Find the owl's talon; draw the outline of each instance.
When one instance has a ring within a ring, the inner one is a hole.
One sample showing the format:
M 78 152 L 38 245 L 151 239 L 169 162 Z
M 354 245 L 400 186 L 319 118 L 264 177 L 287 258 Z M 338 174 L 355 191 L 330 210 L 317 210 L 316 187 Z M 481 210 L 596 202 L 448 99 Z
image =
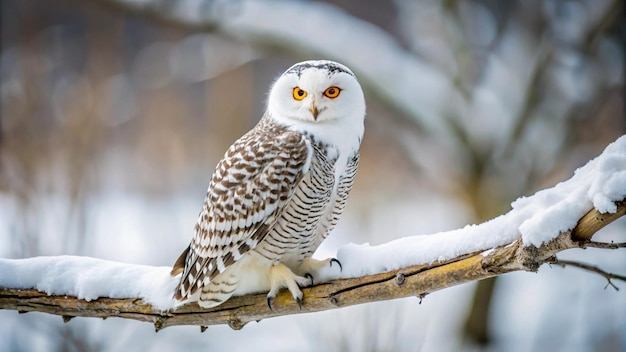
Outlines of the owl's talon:
M 331 258 L 330 261 L 330 267 L 332 267 L 333 262 L 337 263 L 338 266 L 339 264 L 340 272 L 342 272 L 342 266 L 341 262 L 337 259 L 335 258 Z
M 267 299 L 267 305 L 270 311 L 273 311 L 271 304 L 271 299 L 273 298 L 268 296 Z
M 313 286 L 314 284 L 314 279 L 312 275 L 313 274 L 307 273 L 306 272 L 303 276 L 306 278 L 310 279 L 310 286 Z
M 270 300 L 276 296 L 280 289 L 287 288 L 296 302 L 297 302 L 299 307 L 301 307 L 302 292 L 300 288 L 307 286 L 312 279 L 312 275 L 304 276 L 297 276 L 286 266 L 280 262 L 270 267 L 270 291 L 267 296 L 268 298 L 267 302 L 270 309 L 272 309 Z
M 301 311 L 302 305 L 302 300 L 300 298 L 296 298 L 296 301 L 298 306 L 298 310 Z

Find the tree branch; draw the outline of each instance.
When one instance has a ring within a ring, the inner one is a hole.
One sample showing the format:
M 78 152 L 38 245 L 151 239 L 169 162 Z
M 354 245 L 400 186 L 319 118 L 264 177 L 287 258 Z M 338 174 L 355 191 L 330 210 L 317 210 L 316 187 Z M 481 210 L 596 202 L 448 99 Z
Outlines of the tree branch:
M 601 214 L 594 209 L 581 218 L 574 230 L 563 233 L 550 242 L 539 247 L 523 245 L 521 240 L 489 250 L 471 253 L 449 260 L 426 265 L 416 265 L 388 272 L 356 278 L 335 280 L 303 289 L 304 297 L 300 311 L 289 293 L 284 289 L 277 295 L 271 312 L 267 307 L 265 293 L 234 297 L 217 307 L 210 309 L 202 309 L 195 303 L 185 305 L 174 311 L 158 311 L 139 299 L 122 299 L 100 298 L 90 302 L 70 296 L 50 296 L 32 289 L 23 290 L 0 288 L 0 309 L 12 309 L 22 313 L 36 311 L 59 315 L 66 321 L 74 317 L 117 317 L 152 322 L 156 330 L 175 325 L 197 325 L 202 326 L 227 324 L 234 329 L 239 329 L 249 322 L 277 316 L 320 311 L 378 301 L 414 296 L 420 299 L 429 293 L 453 286 L 515 271 L 535 271 L 544 263 L 564 264 L 564 261 L 555 261 L 555 254 L 566 249 L 587 247 L 594 243 L 587 240 L 583 242 L 573 239 L 575 233 L 578 238 L 591 239 L 597 231 L 626 213 L 626 208 L 623 201 L 618 203 L 618 211 L 614 214 Z M 609 278 L 623 279 L 623 277 L 612 274 Z M 607 277 L 601 269 L 593 270 Z M 564 265 L 573 265 L 566 261 Z
M 612 279 L 620 280 L 626 282 L 626 276 L 619 275 L 607 272 L 595 266 L 587 264 L 574 261 L 564 260 L 560 260 L 555 257 L 553 261 L 549 263 L 551 264 L 558 265 L 564 267 L 568 266 L 572 266 L 599 274 L 605 278 L 608 282 L 605 288 L 609 286 L 609 285 L 613 287 L 616 291 L 619 291 L 619 288 L 613 284 Z
M 597 242 L 593 241 L 589 241 L 582 244 L 585 248 L 589 247 L 593 248 L 610 249 L 626 248 L 626 242 L 618 243 L 610 242 L 612 243 Z
M 618 205 L 615 213 L 602 213 L 590 211 L 581 218 L 576 226 L 572 231 L 572 238 L 575 240 L 589 241 L 591 238 L 597 231 L 618 218 L 626 214 L 626 202 L 623 200 L 615 203 Z

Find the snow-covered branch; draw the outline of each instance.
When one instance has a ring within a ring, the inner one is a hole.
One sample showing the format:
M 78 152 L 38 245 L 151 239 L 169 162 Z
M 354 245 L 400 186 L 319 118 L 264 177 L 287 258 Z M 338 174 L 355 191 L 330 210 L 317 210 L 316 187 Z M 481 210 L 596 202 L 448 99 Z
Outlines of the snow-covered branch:
M 586 247 L 588 241 L 571 239 L 574 232 L 580 238 L 591 239 L 596 232 L 613 221 L 626 214 L 626 204 L 622 201 L 617 203 L 616 212 L 603 214 L 594 209 L 587 213 L 573 230 L 562 233 L 554 239 L 538 247 L 524 245 L 521 239 L 493 249 L 466 254 L 447 260 L 426 265 L 415 265 L 387 272 L 355 278 L 334 280 L 303 289 L 304 297 L 301 311 L 285 289 L 278 295 L 271 311 L 267 307 L 265 293 L 234 297 L 214 309 L 202 309 L 195 303 L 186 305 L 174 310 L 161 310 L 138 298 L 100 298 L 89 301 L 66 295 L 48 295 L 35 289 L 0 288 L 0 309 L 16 310 L 22 313 L 36 311 L 59 315 L 67 322 L 74 317 L 118 317 L 154 323 L 156 330 L 175 325 L 197 325 L 205 327 L 210 325 L 227 324 L 234 329 L 241 329 L 247 322 L 278 316 L 319 311 L 365 303 L 414 296 L 420 299 L 430 293 L 464 283 L 516 271 L 535 271 L 543 264 L 556 263 L 555 254 L 567 249 Z M 10 268 L 8 263 L 2 263 L 3 274 Z M 56 257 L 60 261 L 66 259 L 71 261 L 71 257 Z M 622 280 L 621 276 L 615 275 L 611 279 Z M 106 271 L 106 267 L 102 261 L 99 267 Z M 117 282 L 108 282 L 112 286 L 117 286 Z M 148 267 L 140 267 L 135 270 L 142 270 Z M 163 268 L 154 268 L 155 272 Z M 120 272 L 126 271 L 119 267 Z
M 514 202 L 509 212 L 484 223 L 428 236 L 410 236 L 376 246 L 349 244 L 338 249 L 337 257 L 344 265 L 340 276 L 330 271 L 321 273 L 321 284 L 303 290 L 304 296 L 301 312 L 287 291 L 278 295 L 271 311 L 267 306 L 265 293 L 236 297 L 213 309 L 201 309 L 195 303 L 176 308 L 171 298 L 178 279 L 170 275 L 168 267 L 155 267 L 117 263 L 92 258 L 67 256 L 20 259 L 0 259 L 0 309 L 10 309 L 22 312 L 39 311 L 63 316 L 65 320 L 75 316 L 96 317 L 120 317 L 152 322 L 158 330 L 167 326 L 184 324 L 201 325 L 227 324 L 237 329 L 249 322 L 280 315 L 319 311 L 359 304 L 411 296 L 422 297 L 429 293 L 467 282 L 479 280 L 514 271 L 537 271 L 542 264 L 559 263 L 556 254 L 567 249 L 591 247 L 620 250 L 624 245 L 603 245 L 590 241 L 596 232 L 626 213 L 626 136 L 622 136 L 608 146 L 602 154 L 577 170 L 572 178 L 528 197 L 521 198 Z M 609 276 L 602 272 L 607 279 L 620 280 L 624 277 L 616 274 Z

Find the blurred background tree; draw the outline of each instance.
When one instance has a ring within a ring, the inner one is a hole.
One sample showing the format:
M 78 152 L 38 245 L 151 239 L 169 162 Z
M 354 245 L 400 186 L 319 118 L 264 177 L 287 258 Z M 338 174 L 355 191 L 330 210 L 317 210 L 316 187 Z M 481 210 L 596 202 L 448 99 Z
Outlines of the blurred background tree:
M 1 0 L 0 105 L 0 256 L 9 258 L 69 254 L 154 265 L 170 265 L 188 243 L 213 168 L 228 146 L 260 119 L 270 82 L 288 66 L 303 59 L 329 58 L 352 67 L 365 88 L 368 108 L 361 168 L 344 218 L 320 251 L 332 254 L 339 245 L 350 242 L 379 244 L 401 236 L 441 231 L 487 220 L 508 210 L 511 201 L 562 180 L 626 131 L 624 112 L 624 5 L 622 0 L 442 1 L 156 1 L 109 0 L 40 2 L 31 0 Z M 518 274 L 446 290 L 427 297 L 420 306 L 418 300 L 405 299 L 309 315 L 270 319 L 233 333 L 225 327 L 211 328 L 202 335 L 193 327 L 169 328 L 155 336 L 150 325 L 127 321 L 74 320 L 65 325 L 57 318 L 33 313 L 23 316 L 1 311 L 0 350 L 89 350 L 211 348 L 222 350 L 376 350 L 461 350 L 484 346 L 498 350 L 626 350 L 626 299 L 623 294 L 602 290 L 603 280 L 572 269 L 554 269 L 536 275 Z M 576 258 L 592 258 L 608 270 L 626 266 L 624 255 L 601 255 L 590 249 Z M 604 230 L 611 239 L 626 239 L 624 220 Z

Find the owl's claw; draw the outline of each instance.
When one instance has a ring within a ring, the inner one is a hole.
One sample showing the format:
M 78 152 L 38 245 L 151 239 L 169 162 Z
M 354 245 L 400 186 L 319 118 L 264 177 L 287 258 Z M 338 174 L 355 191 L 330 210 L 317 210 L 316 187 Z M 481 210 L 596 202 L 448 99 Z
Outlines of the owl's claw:
M 333 262 L 337 263 L 338 266 L 339 264 L 340 272 L 342 272 L 342 266 L 341 262 L 337 259 L 335 258 L 331 258 L 330 261 L 330 267 L 332 267 Z
M 302 308 L 302 299 L 298 297 L 295 298 L 298 308 L 299 312 Z M 269 297 L 268 295 L 267 300 L 267 305 L 270 311 L 273 311 L 272 304 L 271 306 L 271 301 L 273 297 Z
M 309 282 L 313 283 L 313 278 L 311 274 L 300 276 L 294 274 L 288 267 L 281 263 L 278 263 L 270 267 L 270 290 L 267 296 L 267 303 L 270 310 L 272 310 L 271 301 L 276 296 L 280 289 L 287 288 L 298 305 L 298 308 L 301 309 L 302 301 L 302 292 L 300 288 L 303 287 L 308 286 Z
M 310 279 L 310 286 L 313 286 L 314 284 L 314 280 L 312 274 L 308 273 L 306 273 L 305 272 L 304 277 Z
M 343 270 L 341 262 L 335 258 L 330 258 L 321 260 L 314 259 L 310 257 L 305 259 L 304 259 L 296 271 L 296 273 L 305 277 L 308 277 L 308 274 L 317 276 L 320 272 L 324 270 L 329 266 L 332 268 L 334 262 L 339 266 L 340 271 Z

